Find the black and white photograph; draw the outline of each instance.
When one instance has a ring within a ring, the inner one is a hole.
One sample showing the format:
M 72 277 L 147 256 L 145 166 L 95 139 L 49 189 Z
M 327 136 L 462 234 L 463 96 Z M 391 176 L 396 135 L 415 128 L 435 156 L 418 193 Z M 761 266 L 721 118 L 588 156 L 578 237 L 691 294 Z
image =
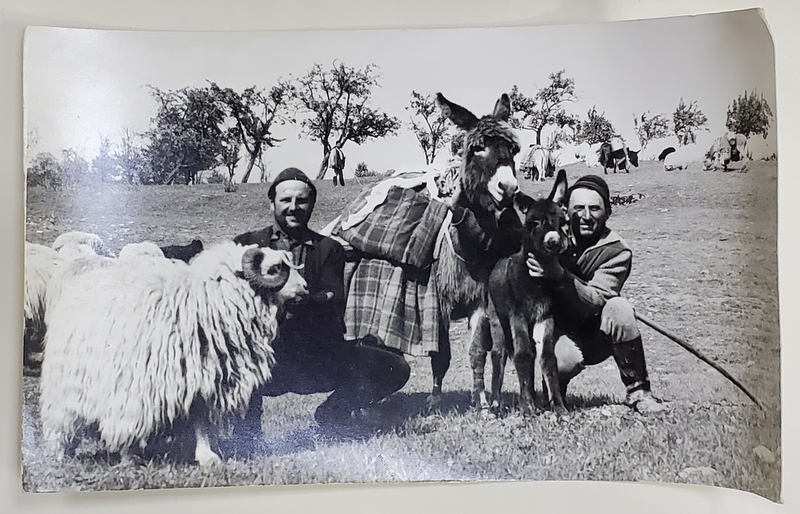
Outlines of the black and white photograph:
M 778 502 L 781 496 L 781 352 L 778 287 L 778 170 L 775 59 L 770 31 L 757 9 L 716 14 L 594 24 L 433 29 L 178 32 L 29 26 L 25 31 L 23 72 L 25 196 L 24 309 L 21 442 L 22 488 L 28 492 L 90 491 L 393 482 L 581 481 L 678 483 L 736 489 Z

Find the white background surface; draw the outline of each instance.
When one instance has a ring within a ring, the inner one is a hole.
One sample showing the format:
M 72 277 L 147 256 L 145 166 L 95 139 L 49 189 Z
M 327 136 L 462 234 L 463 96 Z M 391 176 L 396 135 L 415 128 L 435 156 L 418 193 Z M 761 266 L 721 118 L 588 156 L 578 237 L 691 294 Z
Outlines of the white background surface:
M 800 27 L 800 3 L 790 0 L 748 2 L 743 0 L 633 1 L 531 1 L 401 0 L 396 1 L 342 0 L 331 2 L 305 0 L 292 2 L 227 0 L 222 2 L 163 0 L 116 3 L 99 0 L 0 0 L 0 56 L 3 66 L 0 75 L 0 172 L 3 178 L 0 196 L 2 235 L 6 249 L 0 256 L 1 299 L 0 320 L 4 357 L 0 363 L 0 512 L 144 512 L 150 514 L 188 510 L 194 514 L 243 511 L 292 512 L 412 512 L 416 513 L 534 511 L 650 514 L 664 512 L 800 512 L 800 474 L 798 470 L 798 395 L 800 380 L 792 368 L 800 365 L 798 299 L 797 242 L 795 207 L 800 190 L 799 160 L 794 152 L 800 140 L 798 93 L 800 89 Z M 414 28 L 583 23 L 694 14 L 762 6 L 774 38 L 777 72 L 777 107 L 779 162 L 779 251 L 783 379 L 783 506 L 748 493 L 704 487 L 654 484 L 582 483 L 410 484 L 257 487 L 96 493 L 30 494 L 22 493 L 19 461 L 22 316 L 23 145 L 22 128 L 22 38 L 25 25 L 47 25 L 69 27 L 158 30 L 224 30 Z

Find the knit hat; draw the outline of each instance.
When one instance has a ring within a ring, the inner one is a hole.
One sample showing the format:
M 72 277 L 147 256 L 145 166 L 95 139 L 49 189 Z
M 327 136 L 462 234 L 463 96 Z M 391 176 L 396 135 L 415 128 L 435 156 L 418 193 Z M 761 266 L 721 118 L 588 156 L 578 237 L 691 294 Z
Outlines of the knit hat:
M 268 197 L 270 201 L 275 199 L 277 185 L 282 182 L 294 180 L 304 182 L 310 187 L 311 191 L 310 197 L 313 202 L 316 198 L 316 187 L 306 174 L 297 168 L 293 167 L 289 167 L 280 172 L 271 185 L 268 191 Z
M 569 197 L 574 190 L 581 188 L 588 189 L 597 192 L 603 200 L 605 209 L 608 215 L 611 215 L 610 191 L 606 182 L 602 177 L 595 175 L 585 175 L 577 180 L 568 190 L 568 193 L 566 201 L 569 202 Z

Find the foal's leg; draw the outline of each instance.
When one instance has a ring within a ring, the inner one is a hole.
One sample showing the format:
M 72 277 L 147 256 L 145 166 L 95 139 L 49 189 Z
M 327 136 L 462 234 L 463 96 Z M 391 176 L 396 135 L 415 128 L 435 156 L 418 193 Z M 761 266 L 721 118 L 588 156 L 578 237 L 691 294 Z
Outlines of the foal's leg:
M 564 404 L 559 380 L 558 365 L 555 352 L 554 323 L 553 318 L 547 318 L 543 320 L 535 323 L 533 329 L 533 336 L 536 346 L 536 360 L 537 366 L 541 371 L 543 383 L 545 387 L 545 392 L 552 405 L 554 410 L 559 414 L 566 414 L 566 409 Z
M 534 398 L 535 393 L 534 386 L 534 349 L 528 331 L 528 325 L 523 316 L 516 315 L 512 315 L 510 319 L 510 326 L 513 340 L 514 354 L 514 363 L 518 376 L 520 388 L 520 404 L 523 414 L 529 415 L 535 411 Z
M 500 407 L 500 403 L 506 363 L 508 355 L 508 348 L 512 343 L 512 338 L 510 326 L 507 317 L 500 318 L 498 317 L 491 321 L 492 352 L 491 352 L 493 372 L 492 377 L 492 389 L 491 393 L 492 403 L 492 408 L 497 409 Z

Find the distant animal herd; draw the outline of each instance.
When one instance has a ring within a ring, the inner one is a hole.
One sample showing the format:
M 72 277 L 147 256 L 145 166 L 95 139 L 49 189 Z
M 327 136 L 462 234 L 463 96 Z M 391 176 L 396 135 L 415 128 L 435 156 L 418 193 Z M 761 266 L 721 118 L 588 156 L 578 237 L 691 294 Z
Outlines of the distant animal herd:
M 759 159 L 766 160 L 774 159 L 776 154 L 763 147 L 763 138 L 754 138 L 750 140 L 742 134 L 729 132 L 724 135 L 711 140 L 707 137 L 700 137 L 693 143 L 681 145 L 676 136 L 655 139 L 647 143 L 646 147 L 633 151 L 621 137 L 615 137 L 606 142 L 571 144 L 559 147 L 549 147 L 539 144 L 531 144 L 522 154 L 520 161 L 520 171 L 525 179 L 541 181 L 554 176 L 556 169 L 571 164 L 582 162 L 589 168 L 602 166 L 604 174 L 620 172 L 630 172 L 630 166 L 638 167 L 641 161 L 656 161 L 661 162 L 665 171 L 686 170 L 695 165 L 706 171 L 714 170 L 729 171 L 746 171 L 746 161 Z M 739 166 L 733 163 L 740 160 Z

